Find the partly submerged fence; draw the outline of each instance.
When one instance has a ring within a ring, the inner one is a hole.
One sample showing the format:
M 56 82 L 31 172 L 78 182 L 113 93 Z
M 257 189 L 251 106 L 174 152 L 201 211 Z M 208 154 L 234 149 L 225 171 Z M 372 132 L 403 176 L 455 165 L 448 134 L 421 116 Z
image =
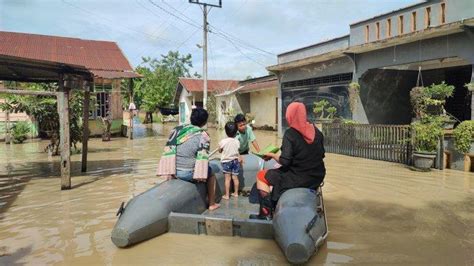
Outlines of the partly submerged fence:
M 324 145 L 327 152 L 335 153 L 371 159 L 410 164 L 411 162 L 412 147 L 410 142 L 411 136 L 410 125 L 382 125 L 360 124 L 351 125 L 345 124 L 335 124 L 324 124 L 322 128 L 325 137 L 324 141 Z

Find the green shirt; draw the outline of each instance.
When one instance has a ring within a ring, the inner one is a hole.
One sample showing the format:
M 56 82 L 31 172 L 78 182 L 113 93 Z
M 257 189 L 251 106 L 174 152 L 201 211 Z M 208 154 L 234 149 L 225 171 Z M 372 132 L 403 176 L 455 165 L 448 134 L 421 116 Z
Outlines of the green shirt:
M 239 141 L 240 142 L 239 153 L 241 153 L 249 150 L 249 142 L 252 142 L 256 140 L 256 138 L 251 127 L 247 125 L 246 128 L 245 133 L 240 133 L 240 131 L 238 131 L 236 137 Z

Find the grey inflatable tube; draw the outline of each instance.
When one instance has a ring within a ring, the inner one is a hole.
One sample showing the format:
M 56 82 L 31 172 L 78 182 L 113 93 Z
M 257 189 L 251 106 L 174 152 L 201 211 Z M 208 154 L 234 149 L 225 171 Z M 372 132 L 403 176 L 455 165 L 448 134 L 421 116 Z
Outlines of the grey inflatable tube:
M 168 229 L 168 217 L 171 212 L 175 212 L 199 214 L 206 210 L 206 203 L 205 199 L 206 193 L 206 185 L 203 183 L 196 185 L 192 183 L 177 179 L 173 179 L 157 185 L 143 193 L 135 197 L 128 202 L 114 228 L 111 235 L 112 241 L 117 247 L 126 247 L 143 241 L 165 233 Z
M 160 235 L 168 231 L 168 217 L 171 212 L 195 214 L 201 214 L 206 210 L 207 204 L 207 189 L 205 183 L 201 183 L 195 184 L 177 179 L 173 179 L 157 185 L 130 200 L 121 212 L 121 214 L 111 234 L 112 242 L 118 247 L 126 247 Z M 244 155 L 244 170 L 239 175 L 242 187 L 254 185 L 257 171 L 263 168 L 263 160 L 254 155 Z M 217 181 L 216 190 L 216 200 L 220 199 L 221 195 L 224 190 L 224 177 L 219 160 L 211 160 L 209 164 L 216 176 Z M 243 174 L 245 171 L 245 178 Z
M 275 211 L 273 219 L 273 226 L 275 239 L 287 258 L 289 262 L 298 264 L 307 262 L 316 251 L 319 244 L 322 244 L 323 237 L 327 231 L 325 221 L 322 212 L 318 213 L 318 207 L 321 204 L 317 196 L 316 191 L 305 188 L 294 188 L 283 193 L 278 202 Z

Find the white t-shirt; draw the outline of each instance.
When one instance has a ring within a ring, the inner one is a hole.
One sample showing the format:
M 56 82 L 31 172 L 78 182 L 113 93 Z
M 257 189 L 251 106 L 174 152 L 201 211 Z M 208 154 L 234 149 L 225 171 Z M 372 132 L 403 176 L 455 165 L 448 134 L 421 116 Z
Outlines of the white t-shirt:
M 219 146 L 222 150 L 221 157 L 221 162 L 226 162 L 234 160 L 239 158 L 239 152 L 240 142 L 236 138 L 232 138 L 226 137 L 228 138 L 223 139 L 219 142 Z

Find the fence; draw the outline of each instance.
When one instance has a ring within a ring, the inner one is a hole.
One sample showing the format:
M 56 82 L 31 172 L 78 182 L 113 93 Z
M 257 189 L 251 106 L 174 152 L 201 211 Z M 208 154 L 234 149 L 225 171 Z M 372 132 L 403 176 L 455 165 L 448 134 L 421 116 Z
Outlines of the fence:
M 323 124 L 323 132 L 325 137 L 324 144 L 327 152 L 335 153 L 371 159 L 410 164 L 411 160 L 412 148 L 410 141 L 411 135 L 409 125 L 375 125 L 363 124 L 357 125 L 335 124 Z

